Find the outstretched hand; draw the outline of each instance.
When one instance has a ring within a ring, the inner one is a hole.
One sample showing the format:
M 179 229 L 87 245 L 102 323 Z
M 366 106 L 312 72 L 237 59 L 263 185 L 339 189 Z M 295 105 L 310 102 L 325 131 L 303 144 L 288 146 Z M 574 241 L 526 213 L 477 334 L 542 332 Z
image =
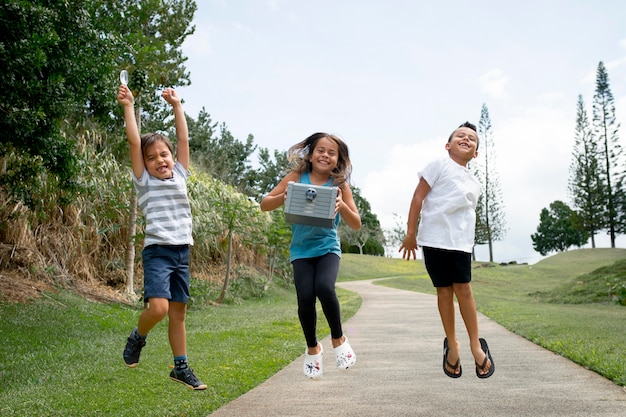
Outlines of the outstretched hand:
M 176 104 L 181 102 L 181 100 L 174 89 L 172 88 L 167 88 L 162 91 L 162 96 L 166 101 L 172 105 Z

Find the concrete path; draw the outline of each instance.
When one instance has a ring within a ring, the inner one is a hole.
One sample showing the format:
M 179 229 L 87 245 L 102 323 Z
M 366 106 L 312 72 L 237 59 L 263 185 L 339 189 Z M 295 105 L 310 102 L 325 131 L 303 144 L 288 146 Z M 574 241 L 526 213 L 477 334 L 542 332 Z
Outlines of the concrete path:
M 338 283 L 343 288 L 357 292 L 363 299 L 362 306 L 355 316 L 343 325 L 357 356 L 357 363 L 347 371 L 338 371 L 334 366 L 334 356 L 329 337 L 322 341 L 325 350 L 324 375 L 320 380 L 307 380 L 302 373 L 302 356 L 256 388 L 212 413 L 211 417 L 278 416 L 304 417 L 347 416 L 363 417 L 370 416 L 475 416 L 479 417 L 500 416 L 512 417 L 535 416 L 591 417 L 596 416 L 626 416 L 626 390 L 599 376 L 512 333 L 484 316 L 479 315 L 480 335 L 488 341 L 496 366 L 495 374 L 489 379 L 477 379 L 465 329 L 457 310 L 457 331 L 461 347 L 462 378 L 448 378 L 442 371 L 443 333 L 434 296 L 375 285 L 370 280 Z

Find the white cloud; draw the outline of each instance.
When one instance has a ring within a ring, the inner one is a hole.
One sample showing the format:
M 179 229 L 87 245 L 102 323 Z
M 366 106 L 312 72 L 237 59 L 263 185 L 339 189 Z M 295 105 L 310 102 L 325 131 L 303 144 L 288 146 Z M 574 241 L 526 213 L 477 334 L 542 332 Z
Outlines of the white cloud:
M 492 69 L 483 74 L 479 79 L 481 86 L 481 92 L 490 98 L 500 99 L 506 95 L 506 88 L 511 78 L 505 74 L 501 69 L 495 68 L 497 69 Z
M 204 26 L 200 27 L 196 24 L 196 29 L 193 35 L 187 38 L 183 44 L 183 48 L 190 59 L 197 60 L 201 60 L 211 56 L 213 49 L 211 42 L 211 31 Z

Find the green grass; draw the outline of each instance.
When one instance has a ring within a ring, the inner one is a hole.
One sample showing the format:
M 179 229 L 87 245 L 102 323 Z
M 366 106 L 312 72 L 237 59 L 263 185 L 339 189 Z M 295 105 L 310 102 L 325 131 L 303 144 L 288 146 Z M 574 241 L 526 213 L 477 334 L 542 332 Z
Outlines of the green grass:
M 533 265 L 486 266 L 482 263 L 474 263 L 472 287 L 478 310 L 510 330 L 534 342 L 600 374 L 620 385 L 626 385 L 626 356 L 623 351 L 626 344 L 626 307 L 616 304 L 607 288 L 626 283 L 626 249 L 588 249 L 568 252 L 551 257 Z M 381 285 L 434 294 L 434 290 L 421 261 L 414 263 L 415 275 L 381 281 Z
M 302 354 L 304 342 L 297 316 L 294 290 L 275 285 L 265 297 L 217 307 L 202 307 L 203 301 L 215 297 L 203 295 L 211 289 L 199 285 L 189 312 L 187 322 L 189 363 L 209 387 L 206 391 L 194 392 L 169 380 L 169 366 L 172 362 L 164 321 L 150 333 L 139 367 L 132 369 L 124 367 L 121 356 L 127 335 L 135 325 L 141 307 L 91 302 L 67 292 L 50 293 L 31 304 L 0 304 L 0 416 L 126 416 L 147 415 L 170 416 L 204 416 L 256 386 Z M 626 344 L 626 307 L 613 303 L 606 287 L 624 283 L 626 250 L 599 249 L 574 251 L 548 258 L 535 265 L 486 266 L 475 263 L 473 287 L 479 310 L 512 331 L 575 361 L 622 385 L 626 385 L 626 367 L 623 348 Z M 342 257 L 340 280 L 367 279 L 391 277 L 380 281 L 386 285 L 433 294 L 434 290 L 421 262 L 349 254 Z M 338 288 L 344 321 L 360 308 L 361 299 L 355 294 Z M 329 332 L 320 311 L 319 336 L 324 338 Z
M 297 316 L 295 291 L 273 287 L 271 294 L 261 299 L 242 301 L 238 304 L 189 309 L 187 321 L 189 359 L 198 376 L 210 387 L 204 391 L 194 392 L 169 380 L 169 366 L 173 361 L 167 338 L 167 322 L 159 323 L 150 334 L 138 368 L 130 369 L 123 364 L 122 353 L 128 333 L 135 326 L 140 309 L 121 305 L 93 303 L 66 292 L 49 294 L 32 304 L 0 304 L 0 332 L 2 339 L 0 346 L 0 416 L 205 416 L 259 384 L 303 353 L 304 340 Z M 361 300 L 355 293 L 337 289 L 345 320 L 358 310 Z M 320 310 L 319 336 L 324 337 L 330 332 Z

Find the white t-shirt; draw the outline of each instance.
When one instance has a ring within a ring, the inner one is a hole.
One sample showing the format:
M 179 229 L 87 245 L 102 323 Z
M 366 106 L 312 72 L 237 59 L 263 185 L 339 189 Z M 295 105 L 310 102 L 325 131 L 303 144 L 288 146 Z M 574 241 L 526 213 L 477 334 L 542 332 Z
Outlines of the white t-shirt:
M 460 165 L 450 158 L 446 157 L 429 163 L 418 175 L 426 181 L 431 188 L 423 201 L 417 239 L 418 245 L 442 249 L 455 250 L 471 253 L 474 245 L 476 215 L 475 211 L 480 193 L 480 183 L 468 169 Z

